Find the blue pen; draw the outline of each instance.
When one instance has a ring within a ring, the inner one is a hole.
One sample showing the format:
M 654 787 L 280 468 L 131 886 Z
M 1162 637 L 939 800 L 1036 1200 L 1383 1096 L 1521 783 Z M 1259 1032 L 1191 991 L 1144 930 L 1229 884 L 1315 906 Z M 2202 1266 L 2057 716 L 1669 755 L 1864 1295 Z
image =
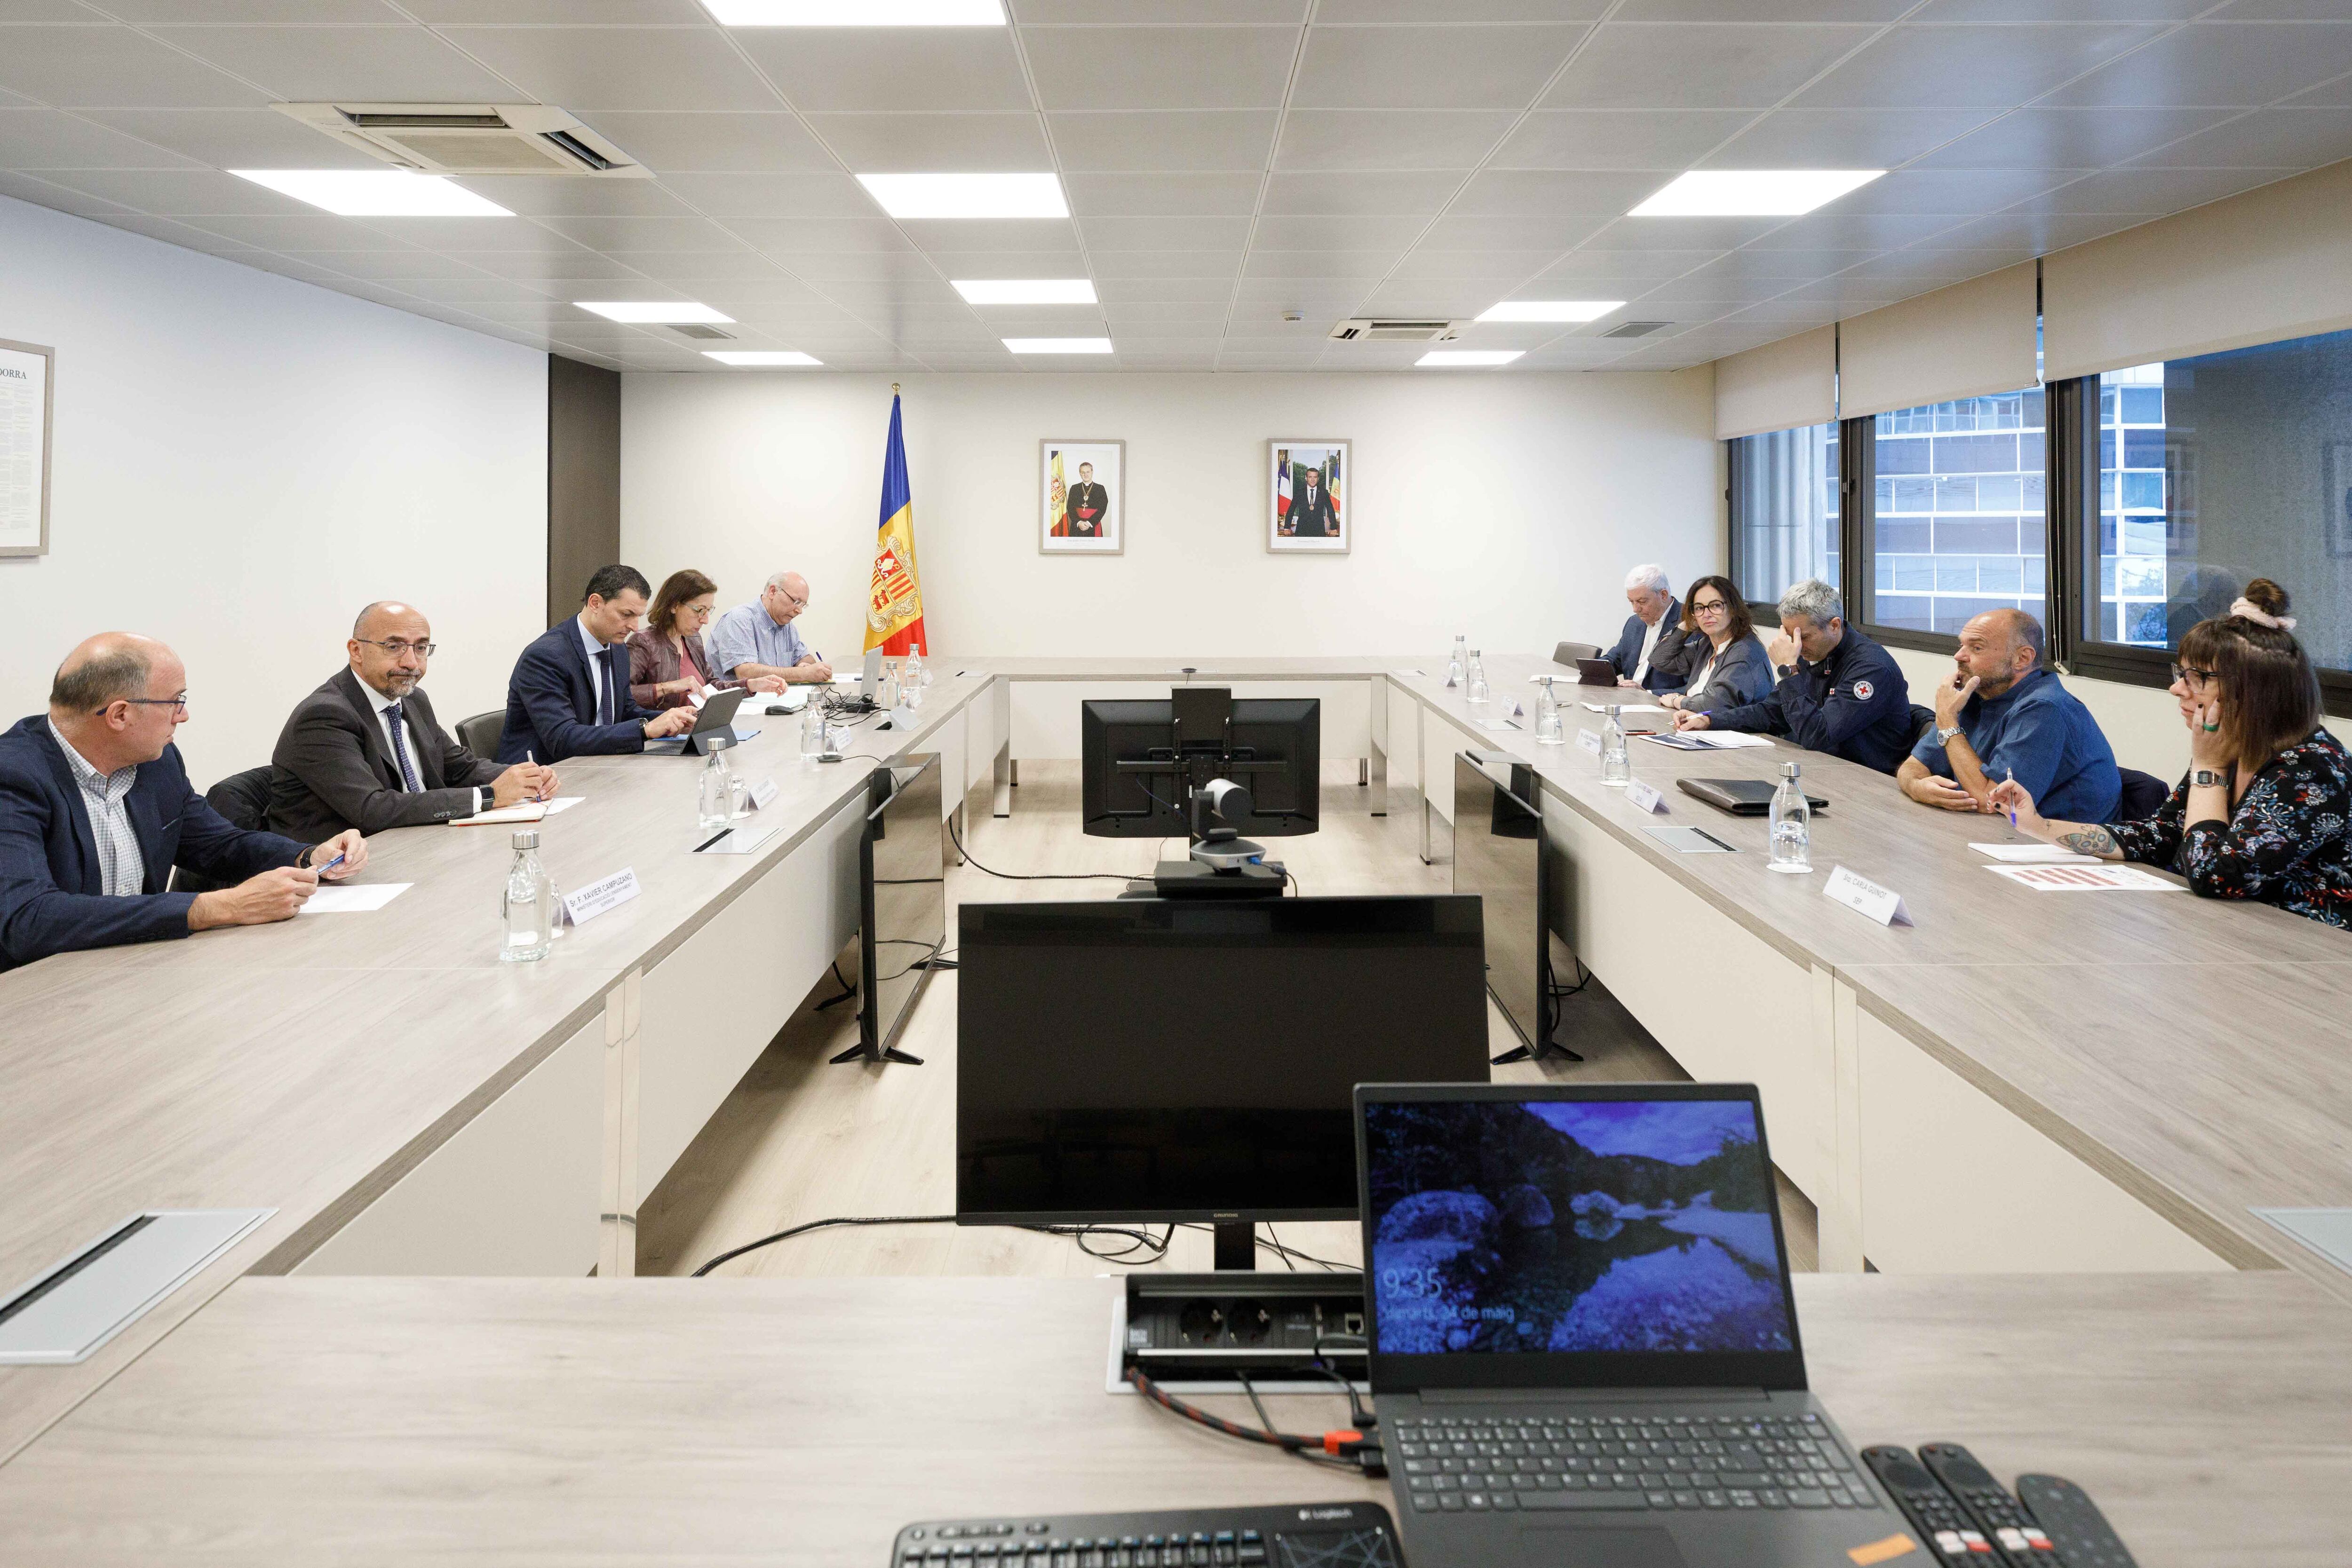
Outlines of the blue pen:
M 342 853 L 338 853 L 332 860 L 322 866 L 312 867 L 314 873 L 321 878 L 329 872 L 344 862 L 348 856 Z
M 2010 824 L 2014 831 L 2016 824 L 2016 814 L 2012 804 L 2007 813 Z M 2014 779 L 2013 767 L 2005 768 L 2005 781 L 2013 784 Z

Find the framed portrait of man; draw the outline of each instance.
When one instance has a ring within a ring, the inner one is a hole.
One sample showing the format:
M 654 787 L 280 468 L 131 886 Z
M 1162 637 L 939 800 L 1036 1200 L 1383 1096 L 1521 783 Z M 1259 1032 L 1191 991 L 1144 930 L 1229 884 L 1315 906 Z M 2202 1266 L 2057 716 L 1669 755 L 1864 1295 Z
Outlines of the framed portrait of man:
M 1266 549 L 1271 552 L 1346 554 L 1351 546 L 1352 531 L 1347 507 L 1351 473 L 1349 442 L 1331 439 L 1297 440 L 1274 439 L 1268 443 L 1270 488 Z
M 1124 441 L 1046 440 L 1040 442 L 1041 480 L 1040 552 L 1050 554 L 1120 554 L 1124 548 Z

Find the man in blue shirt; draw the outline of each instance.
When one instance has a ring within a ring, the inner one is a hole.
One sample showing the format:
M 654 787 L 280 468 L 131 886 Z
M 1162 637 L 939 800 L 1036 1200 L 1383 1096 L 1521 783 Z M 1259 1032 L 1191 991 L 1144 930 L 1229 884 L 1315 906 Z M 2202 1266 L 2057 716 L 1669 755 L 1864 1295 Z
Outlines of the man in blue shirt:
M 794 684 L 827 682 L 832 678 L 832 668 L 803 641 L 793 622 L 807 606 L 811 589 L 800 574 L 785 571 L 770 577 L 759 601 L 735 607 L 719 618 L 705 637 L 715 672 L 744 682 L 771 675 Z
M 1766 651 L 1780 679 L 1759 703 L 1705 713 L 1676 711 L 1677 730 L 1717 728 L 1784 736 L 1809 749 L 1822 751 L 1892 774 L 1909 747 L 1912 723 L 1906 681 L 1890 653 L 1843 620 L 1843 603 L 1835 589 L 1822 580 L 1805 580 L 1787 590 L 1778 605 L 1783 632 Z
M 2040 622 L 2021 611 L 2000 608 L 1973 617 L 1960 632 L 1954 676 L 1935 687 L 1936 727 L 1921 737 L 1896 774 L 1900 788 L 1916 801 L 1953 810 L 1993 812 L 1992 787 L 2012 776 L 2047 815 L 2072 821 L 2101 823 L 2116 816 L 2122 781 L 2110 747 L 2086 707 L 2042 666 L 2045 641 Z

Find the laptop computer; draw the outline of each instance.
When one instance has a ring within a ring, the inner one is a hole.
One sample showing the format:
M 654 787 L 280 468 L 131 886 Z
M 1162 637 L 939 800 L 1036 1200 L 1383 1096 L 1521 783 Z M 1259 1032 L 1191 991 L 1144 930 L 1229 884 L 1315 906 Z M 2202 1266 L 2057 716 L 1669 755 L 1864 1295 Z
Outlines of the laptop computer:
M 1706 779 L 1684 777 L 1676 781 L 1680 790 L 1731 814 L 1740 816 L 1763 816 L 1769 813 L 1770 801 L 1779 786 L 1773 781 L 1739 779 Z M 1827 810 L 1829 801 L 1807 792 L 1808 809 L 1816 813 Z
M 1577 659 L 1576 664 L 1579 674 L 1579 685 L 1582 686 L 1597 686 L 1616 687 L 1619 680 L 1619 672 L 1612 660 L 1597 657 Z
M 1408 1556 L 1419 1568 L 1827 1568 L 1904 1529 L 1900 1519 L 1809 1391 L 1758 1093 L 1752 1084 L 1358 1085 L 1356 1101 L 1370 1381 Z

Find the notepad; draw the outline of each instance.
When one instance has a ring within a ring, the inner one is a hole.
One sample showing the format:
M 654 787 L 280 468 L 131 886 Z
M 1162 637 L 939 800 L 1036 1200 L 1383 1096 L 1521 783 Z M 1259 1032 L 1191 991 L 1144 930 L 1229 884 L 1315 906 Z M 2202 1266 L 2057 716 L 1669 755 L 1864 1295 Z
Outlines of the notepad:
M 2099 864 L 2097 857 L 2086 856 L 2052 845 L 2038 843 L 1996 843 L 1970 842 L 1969 848 L 1991 859 L 2010 864 Z
M 322 883 L 300 907 L 299 913 L 302 915 L 372 912 L 383 908 L 415 884 L 400 883 L 349 885 L 331 883 Z
M 490 825 L 535 822 L 584 801 L 584 797 L 558 797 L 545 802 L 527 802 L 481 812 L 468 817 L 451 819 L 447 826 Z
M 2043 892 L 2112 891 L 2162 892 L 2186 891 L 2181 885 L 2131 866 L 2103 864 L 2081 865 L 1994 865 L 1982 868 L 2018 883 Z

